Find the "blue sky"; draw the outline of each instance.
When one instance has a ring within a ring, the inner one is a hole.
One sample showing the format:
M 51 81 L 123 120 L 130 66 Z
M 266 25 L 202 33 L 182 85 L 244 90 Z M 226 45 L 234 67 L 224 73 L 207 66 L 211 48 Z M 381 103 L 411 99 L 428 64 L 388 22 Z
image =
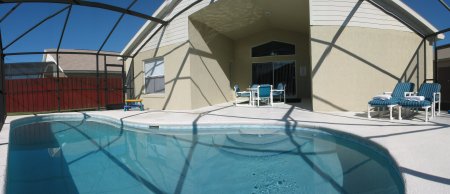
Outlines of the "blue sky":
M 405 3 L 427 20 L 438 29 L 441 30 L 448 28 L 450 28 L 450 11 L 449 11 L 440 4 L 438 0 L 401 0 Z M 450 34 L 449 32 L 445 34 L 447 38 L 444 40 L 438 42 L 438 45 L 450 44 Z M 450 0 L 445 0 L 446 4 L 450 6 Z
M 98 50 L 117 20 L 121 14 L 116 12 L 95 8 L 79 6 L 73 6 L 68 22 L 62 43 L 60 48 Z M 63 4 L 35 3 L 23 3 L 5 20 L 0 25 L 2 36 L 3 46 L 6 46 L 21 34 L 38 23 L 43 19 L 67 6 Z M 62 30 L 64 21 L 67 14 L 67 10 L 47 21 L 35 29 L 18 41 L 6 49 L 4 53 L 19 52 L 27 52 L 42 51 L 48 48 L 57 48 L 58 43 Z M 145 22 L 146 20 L 132 16 L 126 14 L 102 50 L 107 51 L 113 51 L 120 52 Z M 164 0 L 139 0 L 133 6 L 131 10 L 151 15 L 161 4 Z M 6 56 L 6 62 L 40 61 L 43 55 L 28 55 L 26 56 Z M 131 4 L 132 0 L 94 0 L 98 2 L 106 3 L 126 8 Z M 0 4 L 0 17 L 12 8 L 15 4 Z
M 62 43 L 61 48 L 68 48 L 97 50 L 99 48 L 116 21 L 119 17 L 120 13 L 113 12 L 96 8 L 73 6 L 71 14 Z M 63 4 L 31 3 L 24 3 L 4 21 L 0 25 L 2 36 L 3 46 L 6 46 L 18 36 L 48 16 L 67 6 Z M 56 48 L 58 43 L 67 11 L 65 11 L 44 23 L 11 46 L 4 51 L 8 53 L 15 52 L 25 52 L 42 51 L 47 48 Z M 445 9 L 437 0 L 402 0 L 431 23 L 439 29 L 444 29 L 450 27 L 450 12 Z M 132 16 L 126 15 L 102 50 L 120 52 L 145 22 L 145 20 Z M 151 15 L 159 6 L 164 0 L 138 0 L 131 10 Z M 5 62 L 41 61 L 42 55 L 28 55 L 26 56 L 8 56 Z M 133 0 L 90 0 L 105 3 L 126 8 Z M 15 4 L 0 4 L 0 17 L 4 15 Z M 447 39 L 439 42 L 438 45 L 450 44 L 450 33 L 446 33 Z M 449 5 L 450 0 L 446 0 Z

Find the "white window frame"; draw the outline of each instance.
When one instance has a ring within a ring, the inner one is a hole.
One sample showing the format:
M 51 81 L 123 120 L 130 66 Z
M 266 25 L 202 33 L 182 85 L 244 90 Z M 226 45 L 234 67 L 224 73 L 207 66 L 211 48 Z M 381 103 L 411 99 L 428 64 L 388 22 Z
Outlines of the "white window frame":
M 147 92 L 146 83 L 146 78 L 158 78 L 165 77 L 165 62 L 163 57 L 158 57 L 149 59 L 143 61 L 142 69 L 143 73 L 143 80 L 144 90 L 144 94 L 165 94 L 165 91 L 163 92 L 155 92 L 151 93 Z M 146 77 L 145 68 L 146 63 L 154 62 L 156 61 L 162 61 L 164 66 L 164 71 L 162 75 L 155 75 Z M 164 88 L 165 89 L 165 85 Z

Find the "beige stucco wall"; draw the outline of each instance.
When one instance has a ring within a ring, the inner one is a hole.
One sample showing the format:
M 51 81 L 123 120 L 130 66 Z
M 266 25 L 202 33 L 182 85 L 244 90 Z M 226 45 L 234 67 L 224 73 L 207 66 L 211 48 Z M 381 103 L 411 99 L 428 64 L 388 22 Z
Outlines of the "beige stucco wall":
M 432 48 L 429 42 L 424 43 L 420 37 L 412 32 L 408 32 L 358 27 L 318 26 L 311 26 L 311 50 L 313 105 L 313 111 L 362 111 L 367 109 L 367 103 L 371 97 L 385 91 L 391 91 L 398 81 L 408 81 L 416 83 L 416 90 L 425 78 L 431 79 L 433 75 L 432 64 Z M 426 56 L 424 56 L 424 44 L 426 45 Z
M 190 57 L 191 78 L 192 82 L 191 87 L 191 101 L 193 109 L 231 101 L 234 97 L 232 88 L 230 85 L 230 66 L 233 61 L 234 56 L 233 49 L 233 41 L 202 23 L 191 20 L 189 22 L 189 39 L 191 48 L 189 53 Z
M 139 53 L 134 60 L 134 81 L 135 87 L 134 91 L 136 97 L 143 99 L 143 102 L 146 108 L 154 109 L 181 110 L 187 110 L 192 109 L 191 102 L 191 91 L 190 68 L 190 61 L 188 52 L 190 48 L 189 42 L 183 42 L 185 43 L 176 44 L 158 48 Z M 163 57 L 165 66 L 165 93 L 153 94 L 144 94 L 144 86 L 143 67 L 144 61 L 157 57 Z M 131 61 L 127 61 L 127 68 L 130 62 Z
M 146 108 L 154 109 L 177 110 L 189 110 L 226 102 L 233 100 L 233 91 L 230 85 L 229 76 L 230 65 L 233 60 L 233 41 L 203 24 L 189 21 L 189 36 L 190 40 L 181 44 L 175 44 L 154 49 L 142 52 L 137 55 L 134 60 L 134 74 L 135 96 L 142 99 Z M 158 94 L 144 94 L 144 88 L 143 65 L 145 60 L 154 59 L 152 58 L 163 57 L 165 64 L 165 92 Z M 130 70 L 131 60 L 127 60 L 126 69 Z
M 235 41 L 234 50 L 235 59 L 231 68 L 231 76 L 232 84 L 239 84 L 240 88 L 246 88 L 252 83 L 252 63 L 276 61 L 295 61 L 296 67 L 296 75 L 297 97 L 303 98 L 305 99 L 310 98 L 311 94 L 310 83 L 310 63 L 309 36 L 301 33 L 276 29 L 272 29 L 270 30 L 264 31 Z M 251 48 L 257 46 L 258 46 L 271 41 L 278 41 L 293 44 L 295 44 L 296 51 L 296 55 L 292 56 L 279 56 L 257 57 L 251 57 Z M 304 68 L 306 73 L 304 76 L 300 76 L 300 68 Z

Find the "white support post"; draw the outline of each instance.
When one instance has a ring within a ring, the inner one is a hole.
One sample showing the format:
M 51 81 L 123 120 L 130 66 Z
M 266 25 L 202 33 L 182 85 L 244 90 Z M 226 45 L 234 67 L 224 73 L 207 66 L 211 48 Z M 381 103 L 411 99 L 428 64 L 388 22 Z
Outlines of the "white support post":
M 438 97 L 438 114 L 436 115 L 440 116 L 441 112 L 441 93 L 439 92 L 437 93 Z
M 393 120 L 393 116 L 392 115 L 393 111 L 393 107 L 391 106 L 389 106 L 389 110 L 390 114 L 389 114 L 390 116 L 390 120 Z
M 398 106 L 398 120 L 402 120 L 401 114 L 402 108 L 401 106 Z
M 270 100 L 269 98 L 271 106 L 273 106 L 273 96 L 272 89 L 273 91 L 273 87 L 271 84 L 270 96 Z
M 425 118 L 425 122 L 428 122 L 428 111 L 429 107 L 426 107 L 425 110 L 426 113 Z
M 434 118 L 435 114 L 435 103 L 433 102 L 431 106 L 431 118 Z
M 371 112 L 371 106 L 369 103 L 368 107 L 367 116 L 370 120 L 371 116 L 370 114 Z
M 431 113 L 432 114 L 431 117 L 433 118 L 435 115 L 436 101 L 436 93 L 433 93 L 433 99 L 431 107 L 432 108 Z

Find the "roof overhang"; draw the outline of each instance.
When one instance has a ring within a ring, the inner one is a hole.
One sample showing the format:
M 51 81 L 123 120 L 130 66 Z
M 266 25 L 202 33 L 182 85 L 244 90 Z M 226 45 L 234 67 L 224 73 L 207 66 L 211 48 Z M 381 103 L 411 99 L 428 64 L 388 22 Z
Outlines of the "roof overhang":
M 424 37 L 438 32 L 440 31 L 424 18 L 400 0 L 370 0 L 377 4 L 387 11 L 390 12 L 400 18 L 406 23 L 412 27 L 414 31 L 421 34 Z M 441 39 L 445 38 L 444 34 L 437 34 L 437 38 Z
M 411 29 L 424 38 L 439 32 L 440 31 L 424 18 L 400 0 L 366 0 L 374 3 L 378 5 L 385 11 L 389 13 L 394 15 L 408 25 Z M 150 21 L 147 21 L 136 34 L 126 46 L 120 55 L 133 55 L 137 47 L 142 46 L 145 41 L 152 33 L 157 30 L 158 23 Z M 153 17 L 162 18 L 169 14 L 173 9 L 181 0 L 167 0 L 158 8 L 153 15 Z M 446 35 L 442 34 L 438 34 L 435 36 L 439 39 L 444 39 Z
M 135 49 L 139 47 L 150 34 L 155 30 L 157 26 L 162 24 L 160 24 L 152 21 L 147 21 L 129 42 L 125 47 L 121 53 L 122 56 L 127 55 L 132 55 Z M 169 14 L 173 9 L 181 0 L 166 0 L 154 13 L 151 17 L 159 18 L 163 18 Z

